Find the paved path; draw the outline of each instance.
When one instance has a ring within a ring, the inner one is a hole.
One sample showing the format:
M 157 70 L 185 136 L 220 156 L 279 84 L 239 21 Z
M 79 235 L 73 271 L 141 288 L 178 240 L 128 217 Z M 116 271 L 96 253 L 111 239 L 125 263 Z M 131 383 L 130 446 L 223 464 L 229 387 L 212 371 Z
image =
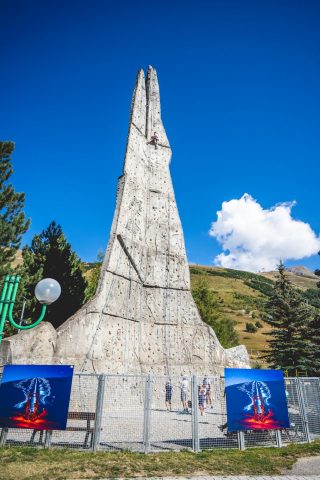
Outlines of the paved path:
M 314 478 L 320 478 L 320 456 L 315 456 L 311 457 L 306 457 L 298 459 L 298 461 L 294 464 L 292 470 L 287 474 L 294 475 L 301 475 L 299 476 L 307 475 L 314 475 L 313 479 Z
M 202 476 L 180 477 L 153 477 L 141 478 L 137 477 L 132 480 L 320 480 L 320 474 L 318 475 L 288 475 L 266 476 L 245 476 L 239 475 L 241 476 L 236 475 L 232 476 Z M 102 480 L 109 480 L 107 479 L 99 479 Z

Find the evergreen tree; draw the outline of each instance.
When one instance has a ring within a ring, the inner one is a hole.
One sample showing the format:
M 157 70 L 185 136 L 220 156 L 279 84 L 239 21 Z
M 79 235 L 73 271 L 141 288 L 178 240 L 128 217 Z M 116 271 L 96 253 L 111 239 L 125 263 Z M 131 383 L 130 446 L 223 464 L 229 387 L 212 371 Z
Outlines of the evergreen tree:
M 278 268 L 278 277 L 274 286 L 272 295 L 266 306 L 266 310 L 269 316 L 265 321 L 272 327 L 272 331 L 267 334 L 273 336 L 268 342 L 270 349 L 264 352 L 264 357 L 273 368 L 280 368 L 288 371 L 290 375 L 294 375 L 296 371 L 309 373 L 315 367 L 316 357 L 315 347 L 310 338 L 310 326 L 315 317 L 315 310 L 307 304 L 297 289 L 294 288 L 287 276 L 284 265 L 281 262 Z
M 311 343 L 313 355 L 313 362 L 312 362 L 308 372 L 308 376 L 313 376 L 320 377 L 320 315 L 318 311 L 312 320 L 309 325 L 308 332 L 308 337 Z
M 26 220 L 24 212 L 23 212 L 25 197 L 24 193 L 16 193 L 13 186 L 9 181 L 13 171 L 11 163 L 11 156 L 15 145 L 11 142 L 4 142 L 0 141 L 0 278 L 10 271 L 12 262 L 21 243 L 22 235 L 29 229 L 29 220 Z
M 320 269 L 317 269 L 314 271 L 315 275 L 320 276 Z M 318 288 L 320 288 L 320 282 L 318 282 L 317 285 Z M 319 250 L 318 255 L 320 255 L 320 251 Z
M 239 336 L 234 328 L 235 322 L 230 319 L 223 317 L 220 311 L 219 304 L 219 299 L 212 290 L 210 290 L 208 283 L 203 279 L 198 282 L 192 290 L 192 294 L 201 317 L 203 321 L 213 328 L 222 346 L 226 348 L 232 347 L 239 344 Z
M 35 318 L 40 308 L 38 303 L 34 298 L 34 288 L 37 282 L 43 278 L 53 278 L 60 283 L 62 292 L 58 300 L 49 306 L 45 319 L 51 323 L 56 327 L 60 325 L 78 310 L 82 305 L 85 298 L 86 282 L 82 274 L 82 267 L 80 259 L 72 249 L 70 243 L 68 243 L 60 225 L 53 221 L 46 230 L 42 231 L 39 235 L 35 235 L 30 246 L 24 247 L 22 252 L 24 262 L 21 268 L 22 283 L 20 297 L 20 303 L 23 295 L 27 300 L 26 318 Z

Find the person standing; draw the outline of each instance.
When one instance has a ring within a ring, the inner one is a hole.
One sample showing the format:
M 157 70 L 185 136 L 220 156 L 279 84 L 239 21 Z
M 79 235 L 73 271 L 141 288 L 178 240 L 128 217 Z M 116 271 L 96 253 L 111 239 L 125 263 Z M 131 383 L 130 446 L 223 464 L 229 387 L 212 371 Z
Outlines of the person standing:
M 201 416 L 204 416 L 205 414 L 206 400 L 207 393 L 207 389 L 205 384 L 201 384 L 203 385 L 199 385 L 198 390 L 198 403 Z
M 188 413 L 189 412 L 188 407 L 188 400 L 189 382 L 187 376 L 184 375 L 180 383 L 181 399 L 183 410 L 184 413 Z
M 166 382 L 165 387 L 165 403 L 167 410 L 167 411 L 171 411 L 172 405 L 171 401 L 172 399 L 172 394 L 173 388 L 170 377 Z
M 211 383 L 210 379 L 206 376 L 203 380 L 203 385 L 205 385 L 206 389 L 206 403 L 208 406 L 210 402 L 211 409 L 213 408 L 212 393 L 211 387 Z

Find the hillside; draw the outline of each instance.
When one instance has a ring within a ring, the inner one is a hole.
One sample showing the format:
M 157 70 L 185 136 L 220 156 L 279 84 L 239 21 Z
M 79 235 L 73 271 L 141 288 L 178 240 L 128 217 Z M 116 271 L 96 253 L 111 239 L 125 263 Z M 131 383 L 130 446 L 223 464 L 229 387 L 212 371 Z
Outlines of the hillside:
M 216 293 L 220 300 L 221 312 L 228 318 L 236 322 L 235 327 L 239 335 L 240 343 L 245 345 L 247 348 L 253 363 L 257 362 L 261 351 L 266 347 L 266 333 L 271 329 L 263 320 L 264 314 L 264 305 L 272 290 L 273 281 L 268 278 L 246 272 L 215 267 L 206 267 L 198 266 L 190 266 L 191 282 L 193 287 L 201 278 L 206 280 L 212 290 Z M 259 320 L 263 326 L 255 333 L 249 333 L 245 331 L 246 323 L 249 322 L 254 323 Z
M 239 335 L 240 342 L 246 346 L 250 355 L 253 366 L 255 363 L 264 364 L 259 358 L 261 353 L 267 346 L 267 338 L 266 333 L 270 332 L 270 327 L 264 320 L 266 314 L 264 310 L 264 306 L 272 291 L 273 284 L 276 278 L 276 272 L 257 274 L 241 271 L 216 267 L 208 267 L 196 265 L 190 265 L 191 283 L 193 287 L 199 279 L 203 278 L 207 281 L 211 289 L 216 293 L 220 300 L 220 309 L 223 314 L 236 322 L 236 329 Z M 292 283 L 301 290 L 308 301 L 316 307 L 320 307 L 320 301 L 319 292 L 316 288 L 316 284 L 320 279 L 311 273 L 308 276 L 298 275 L 291 271 L 288 274 Z M 245 329 L 247 322 L 254 323 L 258 320 L 262 326 L 254 333 L 248 333 Z

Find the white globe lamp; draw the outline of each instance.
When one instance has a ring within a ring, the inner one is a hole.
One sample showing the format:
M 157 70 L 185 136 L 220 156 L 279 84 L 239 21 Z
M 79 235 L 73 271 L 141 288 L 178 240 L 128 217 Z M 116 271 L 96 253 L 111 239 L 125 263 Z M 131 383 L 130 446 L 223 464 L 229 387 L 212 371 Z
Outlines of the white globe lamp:
M 49 305 L 56 301 L 59 297 L 61 293 L 61 287 L 59 283 L 54 279 L 50 278 L 46 278 L 37 283 L 35 290 L 35 295 L 37 299 L 40 303 L 45 305 Z

